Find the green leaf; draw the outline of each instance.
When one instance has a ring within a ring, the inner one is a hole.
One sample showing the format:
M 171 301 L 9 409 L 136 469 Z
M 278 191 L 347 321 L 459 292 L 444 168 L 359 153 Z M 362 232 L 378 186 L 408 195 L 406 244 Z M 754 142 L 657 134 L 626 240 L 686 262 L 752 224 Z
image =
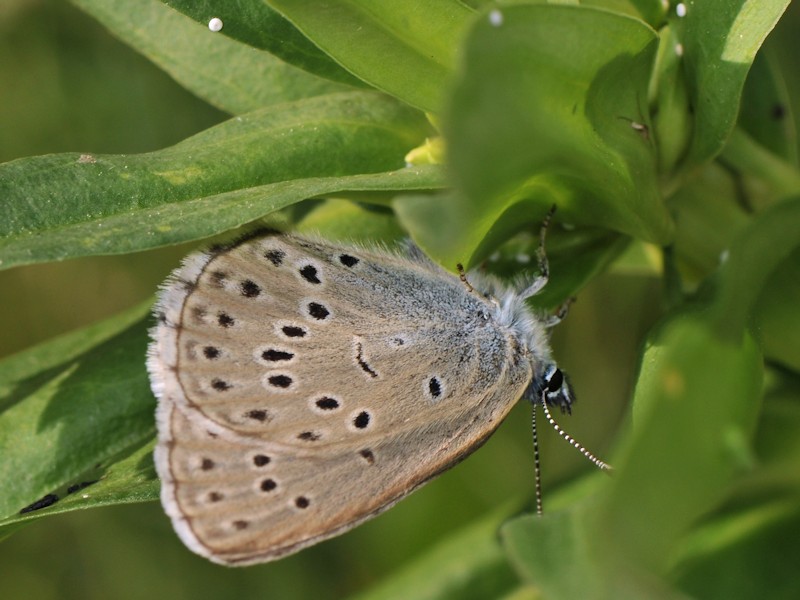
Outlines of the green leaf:
M 694 135 L 683 165 L 690 167 L 708 161 L 721 151 L 734 127 L 737 118 L 742 90 L 750 67 L 761 45 L 789 4 L 788 0 L 771 0 L 755 3 L 744 0 L 705 0 L 685 3 L 686 17 L 672 16 L 671 23 L 682 46 L 687 85 L 694 113 Z
M 347 86 L 316 77 L 285 63 L 268 53 L 210 32 L 205 24 L 200 25 L 172 10 L 158 0 L 141 0 L 135 3 L 123 0 L 75 0 L 76 4 L 101 22 L 117 36 L 146 56 L 186 88 L 215 106 L 232 114 L 241 114 L 266 106 L 334 92 L 347 91 Z
M 47 507 L 28 512 L 12 515 L 0 521 L 0 539 L 34 520 L 67 512 L 114 505 L 156 501 L 159 496 L 160 482 L 155 471 L 152 455 L 155 442 L 151 441 L 123 453 L 104 464 L 98 469 L 93 469 L 88 481 L 84 480 L 57 490 L 59 499 L 53 504 Z
M 285 19 L 261 0 L 163 0 L 164 4 L 182 12 L 207 28 L 210 19 L 216 17 L 222 19 L 223 27 L 220 34 L 258 49 L 265 50 L 286 62 L 316 75 L 338 82 L 362 87 L 363 83 L 340 67 Z
M 749 466 L 741 454 L 749 439 L 757 412 L 761 380 L 761 355 L 750 335 L 740 335 L 739 343 L 718 337 L 707 323 L 691 314 L 681 314 L 668 321 L 652 335 L 645 350 L 634 399 L 634 429 L 625 447 L 613 461 L 617 469 L 610 490 L 596 516 L 598 529 L 615 539 L 615 555 L 647 568 L 660 569 L 670 548 L 695 520 L 718 502 L 735 473 Z
M 409 0 L 402 2 L 387 0 L 337 0 L 330 2 L 302 0 L 267 0 L 316 44 L 346 69 L 368 83 L 416 107 L 434 113 L 440 111 L 445 85 L 452 72 L 461 37 L 474 13 L 458 0 Z
M 606 227 L 649 241 L 665 242 L 671 236 L 671 221 L 660 200 L 656 176 L 654 148 L 646 131 L 631 126 L 637 122 L 647 126 L 645 107 L 648 80 L 657 45 L 656 34 L 641 21 L 596 9 L 562 5 L 514 5 L 502 7 L 502 23 L 496 26 L 486 17 L 478 21 L 466 40 L 462 65 L 444 121 L 450 165 L 458 193 L 436 199 L 412 197 L 397 202 L 398 215 L 418 243 L 443 264 L 480 262 L 479 245 L 495 245 L 524 226 L 540 222 L 546 209 L 555 202 L 560 207 L 556 219 L 580 225 Z M 428 223 L 448 223 L 447 229 L 433 232 Z
M 749 443 L 759 405 L 761 378 L 761 353 L 748 330 L 756 302 L 773 272 L 800 242 L 795 234 L 800 226 L 800 201 L 792 199 L 761 213 L 734 241 L 729 256 L 711 282 L 700 293 L 705 300 L 672 317 L 653 333 L 645 350 L 634 401 L 634 431 L 613 464 L 619 468 L 601 509 L 593 516 L 599 532 L 614 539 L 617 560 L 632 562 L 647 570 L 660 570 L 673 545 L 692 523 L 721 500 L 737 473 L 753 467 Z
M 0 480 L 15 484 L 3 486 L 0 492 L 0 518 L 11 519 L 2 523 L 15 523 L 20 510 L 46 495 L 85 481 L 84 477 L 98 479 L 125 452 L 151 438 L 155 431 L 154 418 L 155 402 L 144 367 L 148 318 L 141 318 L 150 306 L 141 306 L 104 322 L 46 343 L 6 359 L 0 363 L 0 450 Z M 103 484 L 104 493 L 114 490 L 121 502 L 141 494 L 141 488 L 133 489 L 129 493 L 108 482 Z M 135 471 L 126 467 L 120 478 L 130 483 Z M 144 496 L 152 497 L 152 485 Z
M 755 416 L 760 382 L 760 357 L 756 346 L 749 337 L 738 346 L 719 340 L 701 320 L 680 314 L 661 327 L 646 349 L 635 398 L 634 431 L 612 462 L 615 471 L 593 503 L 574 506 L 569 512 L 521 520 L 505 528 L 509 547 L 520 567 L 532 581 L 547 591 L 548 598 L 674 598 L 680 596 L 656 575 L 664 573 L 671 548 L 694 521 L 721 499 L 735 472 L 743 469 L 741 448 L 749 434 Z
M 800 440 L 797 433 L 800 422 L 800 406 L 797 401 L 800 390 L 800 378 L 784 373 L 773 373 L 768 382 L 755 444 L 758 468 L 744 477 L 722 511 L 705 520 L 683 540 L 671 557 L 670 574 L 694 597 L 754 598 L 758 596 L 761 590 L 769 589 L 771 598 L 796 598 L 800 589 L 795 567 L 800 559 L 800 548 L 794 541 L 800 533 Z
M 63 154 L 24 159 L 0 165 L 0 193 L 7 211 L 0 227 L 0 257 L 1 267 L 96 254 L 112 254 L 146 249 L 212 235 L 258 218 L 275 209 L 315 195 L 348 190 L 426 189 L 442 185 L 436 167 L 405 169 L 390 173 L 380 173 L 403 166 L 403 155 L 422 140 L 429 126 L 421 114 L 379 94 L 355 92 L 314 98 L 264 109 L 233 119 L 164 150 L 140 155 L 89 155 Z

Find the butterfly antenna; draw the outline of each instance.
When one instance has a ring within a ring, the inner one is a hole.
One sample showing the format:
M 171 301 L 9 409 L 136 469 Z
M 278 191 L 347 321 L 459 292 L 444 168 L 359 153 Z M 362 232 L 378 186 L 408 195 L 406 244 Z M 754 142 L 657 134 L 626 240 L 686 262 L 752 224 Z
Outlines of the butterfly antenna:
M 541 402 L 546 417 L 551 426 L 557 431 L 559 435 L 588 459 L 599 468 L 606 471 L 611 471 L 612 467 L 608 464 L 602 461 L 596 457 L 562 429 L 555 421 L 550 412 L 546 401 Z
M 534 452 L 535 486 L 535 492 L 536 512 L 540 517 L 543 513 L 542 491 L 541 484 L 541 477 L 540 458 L 536 420 L 536 406 L 535 402 L 532 406 L 532 429 Z

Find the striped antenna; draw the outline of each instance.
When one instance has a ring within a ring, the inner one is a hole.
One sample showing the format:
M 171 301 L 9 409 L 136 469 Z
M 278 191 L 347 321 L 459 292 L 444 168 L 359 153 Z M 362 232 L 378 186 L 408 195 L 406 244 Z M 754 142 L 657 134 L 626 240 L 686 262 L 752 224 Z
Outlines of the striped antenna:
M 536 405 L 533 403 L 532 410 L 532 427 L 534 451 L 535 486 L 535 492 L 536 512 L 540 517 L 543 513 L 542 491 L 541 484 L 541 477 L 540 458 L 536 420 Z
M 541 406 L 543 407 L 546 418 L 550 424 L 558 433 L 565 440 L 599 468 L 606 471 L 611 471 L 612 467 L 599 459 L 581 445 L 561 428 L 555 421 L 550 412 L 546 401 L 542 401 Z

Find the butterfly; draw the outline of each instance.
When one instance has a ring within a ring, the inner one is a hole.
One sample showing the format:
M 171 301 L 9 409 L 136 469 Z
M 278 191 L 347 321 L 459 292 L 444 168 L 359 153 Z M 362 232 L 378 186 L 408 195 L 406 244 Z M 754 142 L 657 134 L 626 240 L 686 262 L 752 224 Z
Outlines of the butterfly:
M 163 286 L 155 311 L 157 318 L 146 360 L 153 390 L 158 399 L 155 463 L 162 482 L 161 501 L 179 536 L 191 550 L 220 564 L 243 565 L 274 560 L 346 531 L 385 510 L 477 449 L 492 434 L 520 398 L 569 412 L 574 399 L 570 385 L 551 357 L 547 332 L 563 315 L 540 317 L 525 302 L 543 288 L 549 277 L 543 241 L 552 211 L 540 230 L 539 274 L 520 291 L 484 273 L 454 275 L 439 267 L 412 245 L 402 252 L 348 245 L 273 231 L 261 231 L 188 257 Z M 602 468 L 608 468 L 560 429 L 547 411 L 547 418 L 567 440 Z M 537 509 L 542 511 L 536 445 Z

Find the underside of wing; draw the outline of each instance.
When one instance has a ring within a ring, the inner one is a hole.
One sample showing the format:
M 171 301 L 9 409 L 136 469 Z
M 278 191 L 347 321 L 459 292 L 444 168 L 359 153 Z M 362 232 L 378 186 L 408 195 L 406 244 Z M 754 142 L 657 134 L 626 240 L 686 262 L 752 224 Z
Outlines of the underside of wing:
M 160 298 L 160 321 L 147 363 L 160 401 L 157 467 L 164 482 L 163 501 L 184 541 L 195 551 L 227 564 L 245 564 L 273 559 L 346 530 L 381 511 L 473 450 L 494 430 L 530 381 L 530 365 L 511 334 L 492 321 L 487 299 L 468 293 L 458 280 L 434 267 L 390 254 L 275 234 L 254 238 L 187 261 Z

